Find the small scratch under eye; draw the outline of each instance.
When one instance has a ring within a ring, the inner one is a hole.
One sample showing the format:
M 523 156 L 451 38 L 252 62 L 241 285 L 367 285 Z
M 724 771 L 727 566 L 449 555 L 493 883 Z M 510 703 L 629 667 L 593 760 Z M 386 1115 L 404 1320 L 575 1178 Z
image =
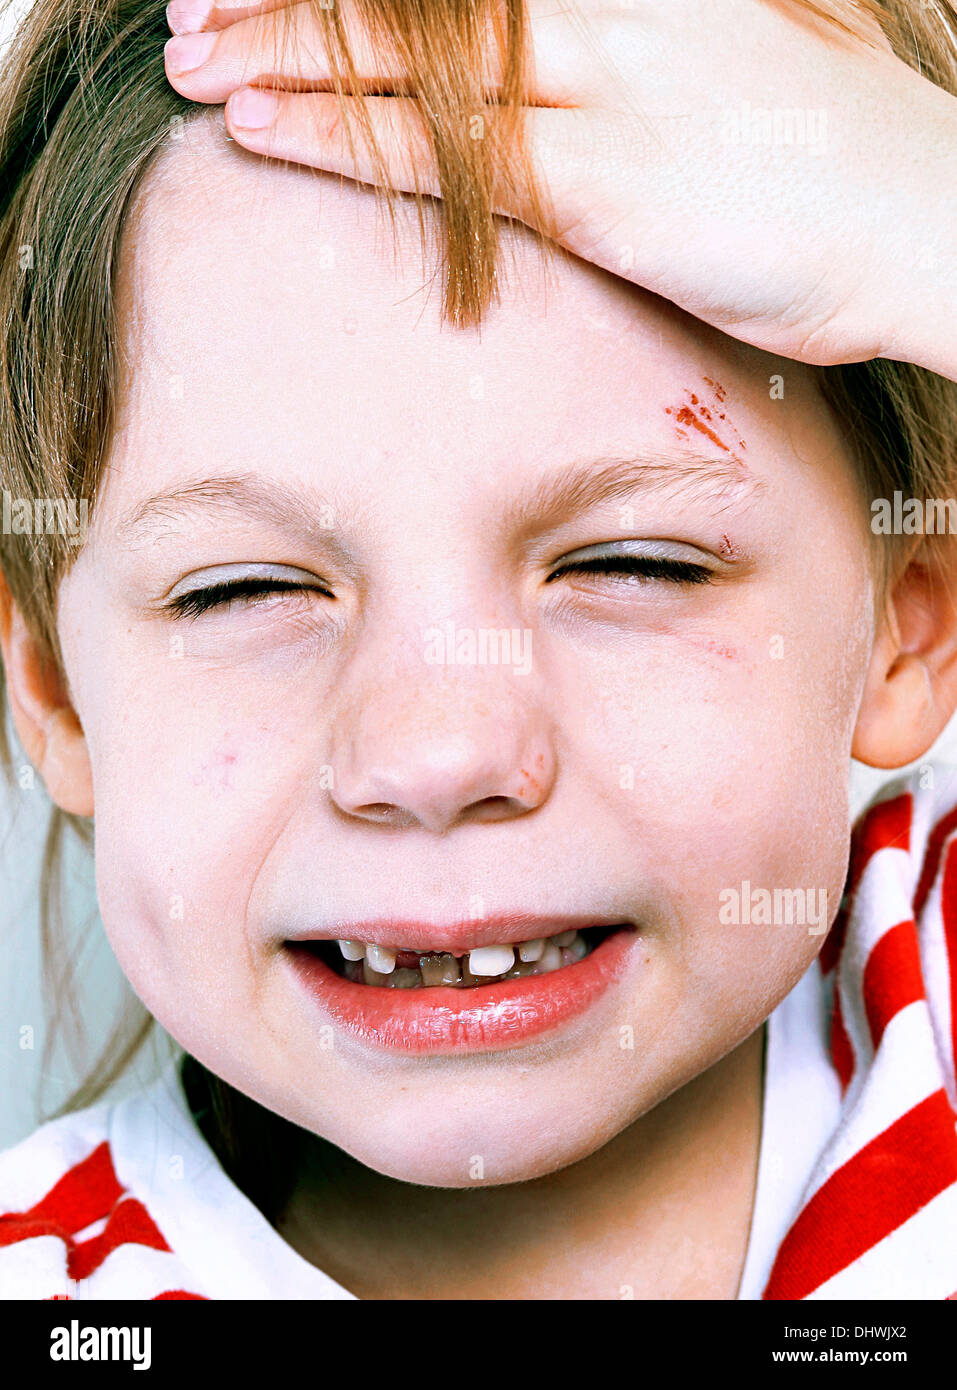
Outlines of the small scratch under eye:
M 703 639 L 690 636 L 685 634 L 683 639 L 690 644 L 710 654 L 728 661 L 738 661 L 740 654 L 738 649 L 726 643 L 707 638 Z

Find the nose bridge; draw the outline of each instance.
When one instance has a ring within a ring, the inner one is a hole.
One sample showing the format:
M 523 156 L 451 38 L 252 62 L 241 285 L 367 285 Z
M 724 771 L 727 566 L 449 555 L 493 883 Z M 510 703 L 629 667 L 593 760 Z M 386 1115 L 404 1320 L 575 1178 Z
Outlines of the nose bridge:
M 387 620 L 351 659 L 338 682 L 331 730 L 334 801 L 348 814 L 379 819 L 400 816 L 437 831 L 464 817 L 498 817 L 530 811 L 547 797 L 554 771 L 554 756 L 535 671 L 532 631 L 509 623 L 478 625 L 459 616 L 424 625 L 415 615 L 402 623 Z

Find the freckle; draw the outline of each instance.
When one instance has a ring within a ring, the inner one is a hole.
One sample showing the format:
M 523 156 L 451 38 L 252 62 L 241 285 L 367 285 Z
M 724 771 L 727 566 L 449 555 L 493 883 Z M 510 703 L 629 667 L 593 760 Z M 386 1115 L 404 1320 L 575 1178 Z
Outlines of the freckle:
M 691 402 L 694 406 L 698 404 L 698 398 L 693 392 L 690 396 Z
M 670 415 L 673 413 L 671 408 L 670 407 L 666 407 L 664 412 Z

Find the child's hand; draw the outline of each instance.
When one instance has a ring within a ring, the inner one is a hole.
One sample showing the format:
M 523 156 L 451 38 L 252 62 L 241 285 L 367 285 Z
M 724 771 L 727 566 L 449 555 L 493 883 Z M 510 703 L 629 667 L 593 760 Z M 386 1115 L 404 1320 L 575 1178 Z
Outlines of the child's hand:
M 819 22 L 792 0 L 630 0 L 629 4 L 579 0 L 595 39 L 589 44 L 559 0 L 530 0 L 536 103 L 526 108 L 529 148 L 556 214 L 555 226 L 540 229 L 575 253 L 666 298 L 732 336 L 769 351 L 811 363 L 830 364 L 879 356 L 900 357 L 957 377 L 957 100 L 910 70 L 875 29 L 870 43 Z M 374 181 L 371 163 L 350 161 L 312 4 L 219 5 L 197 19 L 209 0 L 174 0 L 167 11 L 173 30 L 207 30 L 172 39 L 165 50 L 168 79 L 188 99 L 225 104 L 227 129 L 235 140 L 253 151 Z M 417 103 L 403 95 L 403 72 L 365 41 L 350 0 L 337 0 L 361 75 L 380 96 L 365 97 L 395 186 L 411 192 L 413 162 L 423 191 L 439 192 Z M 272 61 L 288 29 L 288 57 L 280 74 Z M 502 205 L 498 209 L 530 222 L 527 208 Z M 275 88 L 271 102 L 255 86 Z

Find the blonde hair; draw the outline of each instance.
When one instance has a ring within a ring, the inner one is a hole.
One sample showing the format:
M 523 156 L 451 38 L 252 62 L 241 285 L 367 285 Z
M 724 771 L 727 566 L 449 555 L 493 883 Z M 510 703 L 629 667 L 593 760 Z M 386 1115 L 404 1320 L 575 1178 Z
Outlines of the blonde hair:
M 17 497 L 96 499 L 100 467 L 110 436 L 115 379 L 113 278 L 119 238 L 131 199 L 150 164 L 186 120 L 209 119 L 209 110 L 184 101 L 166 82 L 162 52 L 168 33 L 163 4 L 129 0 L 37 0 L 18 28 L 0 74 L 0 422 L 2 485 Z M 396 50 L 419 105 L 438 168 L 445 255 L 444 316 L 454 324 L 477 323 L 495 294 L 501 219 L 494 213 L 496 181 L 507 180 L 548 227 L 546 195 L 535 187 L 520 130 L 531 62 L 524 0 L 360 0 L 359 12 L 379 42 Z M 953 489 L 957 460 L 957 385 L 920 368 L 887 360 L 820 369 L 821 390 L 841 421 L 863 481 L 878 495 L 945 497 Z M 207 1110 L 209 1137 L 229 1173 L 263 1210 L 275 1209 L 288 1185 L 297 1145 L 295 1130 L 188 1059 L 184 1079 L 197 1114 Z M 808 16 L 857 34 L 876 20 L 901 59 L 957 96 L 957 13 L 949 0 L 783 0 Z M 0 567 L 11 597 L 53 661 L 62 667 L 55 617 L 57 588 L 77 552 L 62 533 L 0 536 Z M 53 808 L 43 856 L 40 909 L 45 982 L 59 1007 L 46 1039 L 44 1061 L 52 1054 L 58 1023 L 82 1031 L 70 976 L 54 974 L 64 833 L 69 829 L 91 847 L 92 823 Z M 340 99 L 362 91 L 338 9 L 317 4 L 348 138 L 353 139 L 352 112 L 376 165 L 390 212 L 394 194 L 363 102 L 348 105 Z M 153 1020 L 134 999 L 134 1012 L 117 1028 L 91 1069 L 55 1115 L 93 1103 L 120 1077 L 152 1032 Z M 467 121 L 493 101 L 482 79 L 488 43 L 497 43 L 503 77 L 486 140 L 470 139 Z M 12 779 L 11 755 L 0 724 L 0 759 Z

